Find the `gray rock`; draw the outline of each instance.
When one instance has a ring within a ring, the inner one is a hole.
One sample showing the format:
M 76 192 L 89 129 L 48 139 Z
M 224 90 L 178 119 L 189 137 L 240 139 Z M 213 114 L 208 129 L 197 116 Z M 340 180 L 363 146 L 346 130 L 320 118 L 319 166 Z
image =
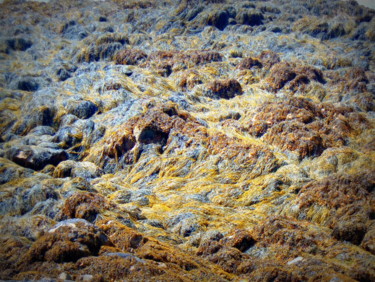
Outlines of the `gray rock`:
M 71 21 L 67 23 L 66 23 L 62 29 L 61 32 L 63 37 L 64 37 L 71 40 L 81 40 L 87 37 L 88 36 L 88 32 L 85 28 L 78 24 L 77 23 L 76 21 Z
M 29 168 L 36 170 L 40 170 L 44 168 L 48 164 L 56 165 L 62 161 L 67 159 L 68 157 L 67 153 L 63 150 L 60 150 L 42 147 L 36 146 L 16 146 L 9 149 L 5 152 L 5 156 L 10 160 L 24 167 Z
M 106 253 L 105 256 L 117 256 L 123 258 L 130 259 L 134 259 L 138 262 L 145 262 L 144 260 L 137 257 L 133 254 L 129 253 L 125 253 L 118 252 L 114 253 Z
M 85 119 L 89 118 L 93 115 L 98 111 L 98 108 L 93 102 L 89 101 L 78 101 L 72 100 L 68 102 L 67 101 L 66 107 L 70 114 L 72 114 L 76 116 L 81 119 Z
M 47 135 L 52 136 L 55 134 L 55 129 L 50 126 L 45 126 L 41 125 L 34 128 L 29 132 L 30 135 L 39 136 Z M 46 118 L 48 118 L 47 116 Z
M 30 48 L 33 44 L 32 41 L 21 37 L 17 37 L 15 38 L 7 39 L 6 42 L 9 49 L 17 51 L 25 51 Z
M 75 127 L 68 126 L 60 129 L 59 130 L 55 135 L 53 141 L 59 143 L 59 146 L 63 148 L 69 148 L 81 142 L 83 137 L 80 131 Z
M 76 162 L 71 160 L 67 160 L 62 162 L 55 168 L 54 175 L 56 177 L 63 177 L 61 178 L 70 177 L 80 177 L 84 179 L 90 179 L 100 177 L 103 173 L 101 169 L 94 164 L 90 162 Z
M 13 180 L 29 177 L 33 174 L 33 170 L 20 167 L 16 165 L 12 165 L 9 161 L 0 158 L 0 185 L 3 184 L 7 183 Z
M 16 82 L 15 83 L 14 89 L 16 89 L 24 91 L 32 92 L 36 91 L 40 88 L 40 84 L 37 79 L 36 79 L 32 77 L 22 77 Z

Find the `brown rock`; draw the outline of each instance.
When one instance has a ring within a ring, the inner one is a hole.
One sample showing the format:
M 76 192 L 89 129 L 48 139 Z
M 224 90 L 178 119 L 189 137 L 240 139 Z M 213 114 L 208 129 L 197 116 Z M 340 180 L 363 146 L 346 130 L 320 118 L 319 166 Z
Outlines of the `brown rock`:
M 366 174 L 363 174 L 356 177 L 337 175 L 330 176 L 322 180 L 310 182 L 301 189 L 299 193 L 300 205 L 302 208 L 311 206 L 317 204 L 329 207 L 330 208 L 337 209 L 354 203 L 360 205 L 369 197 L 372 190 L 375 179 L 374 173 L 370 173 Z
M 249 232 L 243 231 L 238 231 L 240 232 L 235 232 L 232 236 L 226 237 L 224 241 L 227 246 L 233 247 L 241 251 L 241 252 L 245 252 L 250 248 L 255 245 L 256 241 L 254 240 Z
M 160 154 L 169 144 L 169 137 L 171 133 L 175 134 L 180 133 L 196 139 L 204 140 L 207 136 L 202 125 L 197 122 L 191 115 L 185 112 L 177 110 L 173 103 L 148 109 L 145 113 L 137 116 L 131 119 L 120 127 L 116 129 L 116 132 L 108 133 L 88 155 L 87 159 L 102 167 L 109 163 L 116 165 L 132 164 L 138 161 L 141 152 L 140 148 L 145 145 L 153 144 L 157 147 Z
M 38 239 L 31 247 L 29 251 L 25 254 L 24 261 L 31 263 L 38 261 L 47 261 L 62 262 L 75 261 L 83 256 L 97 255 L 101 246 L 107 243 L 107 239 L 103 232 L 97 228 L 97 227 L 82 219 L 74 219 L 60 222 L 46 234 Z
M 62 218 L 78 218 L 85 219 L 91 222 L 95 221 L 96 217 L 102 210 L 110 208 L 110 204 L 107 201 L 102 195 L 88 192 L 78 192 L 66 199 L 64 205 L 62 209 Z
M 296 66 L 291 63 L 283 61 L 272 66 L 269 74 L 265 80 L 268 90 L 275 92 L 283 88 L 288 84 L 287 90 L 288 89 L 295 91 L 299 89 L 299 87 L 307 84 L 311 81 L 316 81 L 320 83 L 324 83 L 323 74 L 320 70 L 309 66 Z
M 302 123 L 298 122 L 282 122 L 269 129 L 263 138 L 267 142 L 277 146 L 283 150 L 287 150 L 295 152 L 299 155 L 300 158 L 304 158 L 306 156 L 319 156 L 323 152 L 325 148 L 323 144 L 323 141 L 319 133 L 309 129 L 309 127 Z
M 371 194 L 374 182 L 374 173 L 364 173 L 357 176 L 332 175 L 321 180 L 311 182 L 303 187 L 298 194 L 299 215 L 305 215 L 306 219 L 314 221 L 318 219 L 323 222 L 320 223 L 333 229 L 332 235 L 338 240 L 347 241 L 359 245 L 365 237 L 370 239 L 372 230 L 367 227 L 371 221 L 374 210 L 374 200 Z M 313 218 L 311 211 L 318 208 L 324 208 L 329 210 L 329 213 L 322 217 L 315 215 L 317 219 Z M 369 241 L 363 241 L 362 246 L 366 248 Z
M 208 97 L 215 99 L 230 99 L 242 94 L 242 88 L 240 84 L 237 80 L 233 79 L 228 79 L 230 80 L 216 80 L 212 82 L 207 85 L 207 91 L 205 95 Z
M 371 127 L 369 123 L 362 115 L 353 112 L 353 108 L 347 107 L 334 106 L 331 104 L 315 104 L 303 98 L 293 98 L 281 101 L 267 102 L 257 108 L 249 119 L 249 123 L 242 128 L 257 137 L 263 136 L 265 141 L 277 146 L 284 150 L 295 151 L 301 159 L 306 156 L 319 156 L 326 148 L 333 147 L 339 147 L 345 145 L 349 137 L 355 136 L 361 133 L 362 131 Z
M 269 51 L 262 51 L 259 57 L 263 65 L 268 69 L 269 69 L 274 65 L 280 62 L 281 61 L 279 55 L 276 53 L 272 51 L 268 50 Z
M 147 54 L 144 52 L 140 50 L 134 49 L 125 49 L 127 50 L 122 50 L 116 53 L 114 57 L 114 60 L 116 64 L 129 65 L 136 65 L 147 59 Z
M 238 68 L 241 69 L 251 69 L 255 67 L 260 68 L 262 68 L 263 65 L 262 64 L 258 59 L 250 57 L 246 58 L 245 58 L 239 63 Z

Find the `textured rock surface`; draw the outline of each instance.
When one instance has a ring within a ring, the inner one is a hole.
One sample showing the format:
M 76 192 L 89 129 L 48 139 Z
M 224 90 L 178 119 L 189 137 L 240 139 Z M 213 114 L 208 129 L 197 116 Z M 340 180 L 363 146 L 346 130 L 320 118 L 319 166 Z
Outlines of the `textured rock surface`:
M 40 1 L 0 1 L 0 177 L 0 280 L 162 281 L 375 281 L 375 122 L 375 11 L 351 1 L 270 0 L 266 1 L 198 0 L 172 1 L 120 0 Z

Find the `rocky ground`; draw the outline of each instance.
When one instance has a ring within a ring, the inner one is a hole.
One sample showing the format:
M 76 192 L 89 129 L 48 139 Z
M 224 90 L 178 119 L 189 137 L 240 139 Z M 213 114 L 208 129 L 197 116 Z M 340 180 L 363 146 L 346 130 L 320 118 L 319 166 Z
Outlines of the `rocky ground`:
M 351 1 L 270 0 L 266 1 L 201 0 L 165 1 L 33 1 L 5 0 L 0 6 L 0 227 L 0 280 L 157 281 L 375 281 L 375 112 L 375 11 Z

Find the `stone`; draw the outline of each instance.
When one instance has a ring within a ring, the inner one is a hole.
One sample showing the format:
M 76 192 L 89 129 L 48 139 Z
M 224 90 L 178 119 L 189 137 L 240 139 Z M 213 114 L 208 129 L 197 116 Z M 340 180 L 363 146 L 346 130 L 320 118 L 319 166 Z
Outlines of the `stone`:
M 9 48 L 16 51 L 25 51 L 30 48 L 33 44 L 33 43 L 31 40 L 20 37 L 15 38 L 9 39 L 6 41 Z
M 217 80 L 207 85 L 207 90 L 205 96 L 209 97 L 213 99 L 229 99 L 233 98 L 238 95 L 240 95 L 243 93 L 242 88 L 240 84 L 237 80 L 232 79 L 230 80 Z
M 214 26 L 220 30 L 224 30 L 227 25 L 228 25 L 229 15 L 226 11 L 219 11 L 209 16 L 209 17 L 207 20 L 207 24 L 211 26 Z
M 97 255 L 101 246 L 108 243 L 108 239 L 104 233 L 99 229 L 97 227 L 82 219 L 72 219 L 64 221 L 57 224 L 44 235 L 34 242 L 30 249 L 25 255 L 24 260 L 32 262 L 39 261 L 70 262 L 75 262 L 80 258 L 92 255 Z
M 98 110 L 98 108 L 93 102 L 89 101 L 71 101 L 67 106 L 69 113 L 74 115 L 81 119 L 85 119 L 89 118 L 95 114 Z
M 64 206 L 61 211 L 61 218 L 73 218 L 84 219 L 90 222 L 94 222 L 101 211 L 104 210 L 110 209 L 110 205 L 102 195 L 94 193 L 86 192 L 77 192 L 65 200 Z
M 116 53 L 114 57 L 114 59 L 116 64 L 129 65 L 136 65 L 147 59 L 147 54 L 140 50 L 125 49 L 127 50 L 122 50 Z
M 46 147 L 30 146 L 19 146 L 11 148 L 5 152 L 6 157 L 16 163 L 24 167 L 33 169 L 34 170 L 40 170 L 44 168 L 48 164 L 56 165 L 62 161 L 66 160 L 68 158 L 67 154 L 64 150 L 54 149 Z
M 86 179 L 90 179 L 99 177 L 102 175 L 102 171 L 95 164 L 88 162 L 76 162 L 71 160 L 67 160 L 62 162 L 58 164 L 54 171 L 54 177 L 64 178 L 67 177 L 78 177 Z
M 88 35 L 87 31 L 75 21 L 72 20 L 64 25 L 61 29 L 62 36 L 68 39 L 73 40 L 81 40 L 87 37 Z

